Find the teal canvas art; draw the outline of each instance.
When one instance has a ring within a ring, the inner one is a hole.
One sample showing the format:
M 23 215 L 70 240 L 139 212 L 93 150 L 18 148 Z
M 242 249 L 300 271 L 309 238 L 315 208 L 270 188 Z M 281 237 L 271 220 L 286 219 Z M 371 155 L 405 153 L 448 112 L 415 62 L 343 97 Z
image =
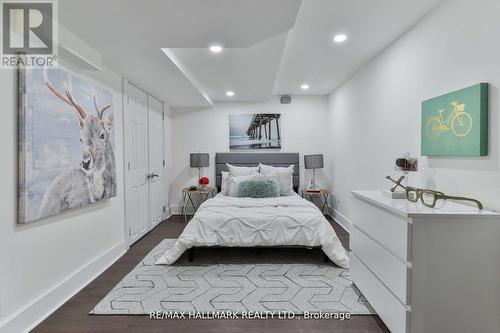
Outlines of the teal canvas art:
M 476 85 L 427 100 L 422 103 L 421 142 L 421 153 L 425 156 L 486 156 L 488 151 L 488 83 L 481 83 Z

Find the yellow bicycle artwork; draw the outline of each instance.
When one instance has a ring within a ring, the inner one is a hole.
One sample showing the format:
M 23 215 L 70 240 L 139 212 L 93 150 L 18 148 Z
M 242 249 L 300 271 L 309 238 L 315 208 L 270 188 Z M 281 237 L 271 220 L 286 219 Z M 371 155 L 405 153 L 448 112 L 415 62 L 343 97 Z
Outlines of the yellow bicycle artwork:
M 489 87 L 488 83 L 481 83 L 451 92 L 422 101 L 420 130 L 421 138 L 421 152 L 423 156 L 486 156 L 488 152 L 488 121 Z
M 445 118 L 443 117 L 443 113 L 445 113 L 445 109 L 441 109 L 437 110 L 438 115 L 437 115 L 428 119 L 426 126 L 426 131 L 427 137 L 431 140 L 437 140 L 443 132 L 447 132 L 449 129 L 456 137 L 464 137 L 468 135 L 472 129 L 473 123 L 471 115 L 465 111 L 465 104 L 460 104 L 457 102 L 452 102 L 453 111 Z

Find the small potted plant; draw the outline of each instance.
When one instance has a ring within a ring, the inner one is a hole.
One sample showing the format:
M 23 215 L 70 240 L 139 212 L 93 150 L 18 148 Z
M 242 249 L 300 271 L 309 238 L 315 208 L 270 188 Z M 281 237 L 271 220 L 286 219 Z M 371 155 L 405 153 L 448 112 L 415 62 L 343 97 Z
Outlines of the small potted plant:
M 200 189 L 205 190 L 207 186 L 209 183 L 209 178 L 207 177 L 203 177 L 199 179 Z

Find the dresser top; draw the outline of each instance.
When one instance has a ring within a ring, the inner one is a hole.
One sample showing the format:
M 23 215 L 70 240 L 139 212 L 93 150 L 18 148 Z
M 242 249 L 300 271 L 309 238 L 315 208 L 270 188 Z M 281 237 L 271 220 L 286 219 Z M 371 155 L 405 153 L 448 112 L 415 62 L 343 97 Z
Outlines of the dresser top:
M 357 190 L 352 192 L 353 195 L 361 199 L 405 217 L 433 217 L 437 216 L 460 217 L 496 217 L 500 218 L 500 213 L 483 209 L 483 211 L 472 206 L 463 204 L 450 200 L 439 200 L 436 204 L 436 208 L 431 208 L 424 206 L 421 202 L 414 203 L 404 199 L 393 199 L 384 195 L 380 190 Z

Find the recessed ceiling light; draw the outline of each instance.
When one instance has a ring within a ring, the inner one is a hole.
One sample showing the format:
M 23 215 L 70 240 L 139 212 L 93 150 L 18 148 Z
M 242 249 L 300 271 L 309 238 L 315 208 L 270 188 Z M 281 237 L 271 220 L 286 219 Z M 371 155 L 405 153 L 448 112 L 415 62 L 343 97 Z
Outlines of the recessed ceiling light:
M 307 84 L 302 84 L 301 87 L 302 90 L 308 90 L 309 89 L 309 85 Z
M 341 43 L 347 40 L 347 36 L 344 34 L 338 34 L 334 36 L 333 40 L 337 43 Z
M 214 53 L 220 53 L 222 50 L 223 49 L 222 46 L 218 45 L 213 45 L 209 47 L 210 51 Z
M 226 94 L 226 96 L 230 97 L 234 96 L 234 92 L 232 91 L 227 91 Z

